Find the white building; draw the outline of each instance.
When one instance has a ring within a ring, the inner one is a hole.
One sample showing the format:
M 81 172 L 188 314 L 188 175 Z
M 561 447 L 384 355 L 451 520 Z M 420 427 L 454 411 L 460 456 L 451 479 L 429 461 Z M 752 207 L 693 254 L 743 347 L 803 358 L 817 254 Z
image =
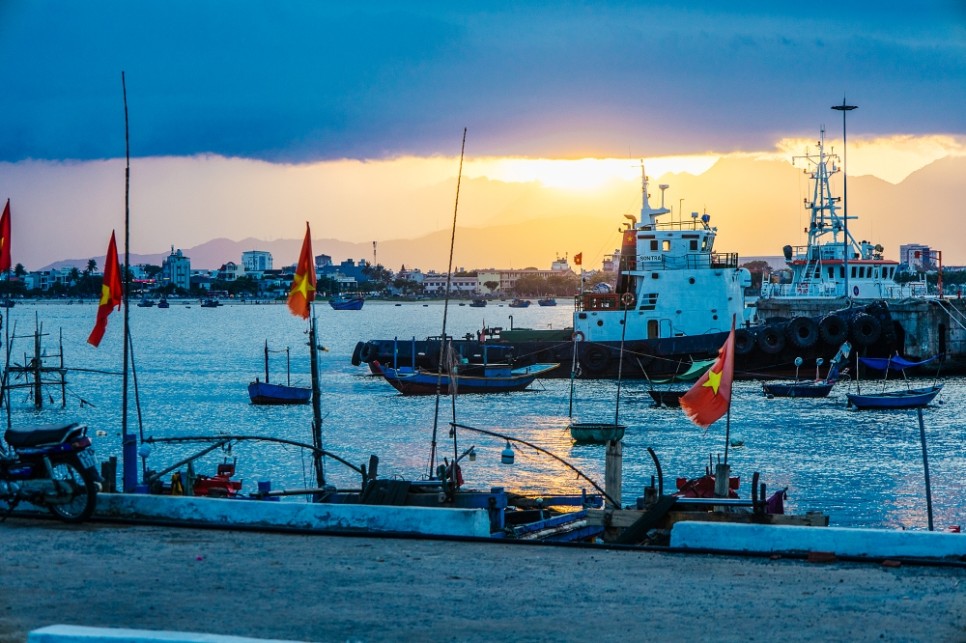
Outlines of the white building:
M 181 249 L 175 251 L 172 245 L 171 254 L 162 262 L 162 270 L 159 276 L 162 284 L 170 283 L 176 287 L 188 291 L 191 284 L 190 280 L 191 274 L 190 259 L 184 255 Z
M 262 273 L 273 268 L 273 258 L 271 252 L 252 250 L 243 252 L 241 256 L 241 266 L 243 266 L 245 273 Z

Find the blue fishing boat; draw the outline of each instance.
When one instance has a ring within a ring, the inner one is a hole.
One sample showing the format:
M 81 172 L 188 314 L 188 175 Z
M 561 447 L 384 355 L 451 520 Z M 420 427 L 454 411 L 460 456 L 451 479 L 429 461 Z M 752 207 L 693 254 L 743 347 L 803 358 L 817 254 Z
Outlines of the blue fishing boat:
M 927 387 L 888 391 L 874 394 L 847 394 L 849 405 L 858 410 L 881 409 L 907 409 L 923 407 L 927 405 L 941 392 L 943 384 L 935 384 Z
M 877 393 L 848 393 L 847 397 L 849 406 L 858 410 L 877 409 L 907 409 L 924 407 L 934 400 L 943 388 L 943 383 L 935 383 L 929 386 L 914 388 L 910 387 L 881 391 Z M 870 358 L 860 357 L 859 361 L 868 368 L 884 371 L 884 380 L 890 370 L 902 372 L 905 376 L 905 370 L 920 367 L 936 360 L 939 356 L 934 356 L 922 361 L 914 362 L 897 355 L 887 358 Z
M 538 299 L 538 306 L 556 306 L 557 302 L 555 298 L 551 297 Z
M 495 363 L 479 364 L 456 364 L 452 369 L 454 377 L 448 372 L 438 372 L 421 368 L 404 367 L 396 368 L 380 366 L 379 371 L 386 381 L 404 395 L 423 395 L 452 392 L 459 393 L 503 393 L 524 390 L 538 377 L 558 367 L 560 363 L 540 363 L 516 368 L 506 363 Z
M 766 397 L 824 398 L 828 396 L 834 385 L 843 374 L 847 373 L 848 369 L 841 368 L 851 351 L 851 342 L 845 341 L 831 361 L 829 371 L 825 379 L 819 379 L 819 369 L 824 360 L 820 357 L 816 361 L 816 375 L 815 380 L 798 380 L 798 370 L 803 362 L 801 356 L 795 359 L 796 377 L 794 381 L 783 381 L 763 382 L 763 392 Z
M 311 400 L 312 388 L 296 387 L 291 385 L 290 368 L 290 358 L 289 347 L 285 349 L 287 360 L 287 385 L 269 383 L 269 355 L 270 351 L 266 340 L 264 349 L 265 381 L 261 381 L 257 378 L 247 386 L 252 405 L 283 405 L 306 404 Z
M 508 305 L 509 307 L 514 308 L 525 308 L 530 306 L 531 302 L 530 300 L 522 299 L 518 298 L 514 298 Z
M 482 298 L 478 298 L 472 300 L 470 304 L 469 303 L 470 307 L 485 307 L 487 304 L 487 300 Z
M 332 308 L 336 310 L 360 310 L 363 306 L 365 299 L 360 296 L 347 296 L 339 294 L 329 299 L 329 303 Z

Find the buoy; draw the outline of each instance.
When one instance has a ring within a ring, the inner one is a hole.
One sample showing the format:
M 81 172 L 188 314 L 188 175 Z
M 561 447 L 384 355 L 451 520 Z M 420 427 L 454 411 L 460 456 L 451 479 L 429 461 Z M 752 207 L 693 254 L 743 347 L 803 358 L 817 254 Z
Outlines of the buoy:
M 501 460 L 502 464 L 514 464 L 514 452 L 508 440 L 506 446 L 503 450 L 501 454 Z

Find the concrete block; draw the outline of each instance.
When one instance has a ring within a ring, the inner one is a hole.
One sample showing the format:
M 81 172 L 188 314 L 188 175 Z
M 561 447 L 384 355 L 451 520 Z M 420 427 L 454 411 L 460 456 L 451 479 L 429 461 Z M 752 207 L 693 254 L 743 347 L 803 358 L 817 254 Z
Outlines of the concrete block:
M 738 552 L 777 553 L 808 552 L 831 552 L 838 556 L 846 556 L 930 558 L 934 559 L 966 556 L 966 535 L 946 532 L 908 531 L 862 528 L 817 527 L 693 522 L 684 521 L 675 524 L 670 533 L 670 546 L 675 547 L 697 549 L 709 549 Z

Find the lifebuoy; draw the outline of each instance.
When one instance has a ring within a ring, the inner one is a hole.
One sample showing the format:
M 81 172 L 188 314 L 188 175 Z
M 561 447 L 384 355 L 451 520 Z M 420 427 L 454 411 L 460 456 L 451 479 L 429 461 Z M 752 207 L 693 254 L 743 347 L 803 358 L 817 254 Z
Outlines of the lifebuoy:
M 735 336 L 735 352 L 739 355 L 746 355 L 752 352 L 756 343 L 756 338 L 752 331 L 745 329 L 737 329 Z
M 850 334 L 854 343 L 859 346 L 867 346 L 872 344 L 878 340 L 881 335 L 881 325 L 878 319 L 866 313 L 860 313 L 853 318 L 850 323 Z
M 598 374 L 606 370 L 609 364 L 610 360 L 609 352 L 603 347 L 596 345 L 591 345 L 584 350 L 580 358 L 580 363 L 588 372 Z
M 767 354 L 777 354 L 785 347 L 785 336 L 775 327 L 766 327 L 759 332 L 757 339 L 757 344 L 760 349 Z
M 360 340 L 355 346 L 352 355 L 351 360 L 352 366 L 358 366 L 362 363 L 361 360 L 361 353 L 363 346 L 366 344 Z
M 819 327 L 817 322 L 810 318 L 802 316 L 793 319 L 786 328 L 786 334 L 789 340 L 794 345 L 799 348 L 809 348 L 816 344 L 819 338 Z
M 821 338 L 824 342 L 833 346 L 838 346 L 848 338 L 849 332 L 848 325 L 844 319 L 836 315 L 832 314 L 823 318 L 819 324 L 819 333 Z
M 585 336 L 583 332 L 581 331 L 575 331 L 572 335 L 572 341 L 577 342 L 582 342 L 585 340 Z
M 635 302 L 635 297 L 633 293 L 629 292 L 626 292 L 621 295 L 621 301 L 626 308 L 629 308 L 633 306 Z

